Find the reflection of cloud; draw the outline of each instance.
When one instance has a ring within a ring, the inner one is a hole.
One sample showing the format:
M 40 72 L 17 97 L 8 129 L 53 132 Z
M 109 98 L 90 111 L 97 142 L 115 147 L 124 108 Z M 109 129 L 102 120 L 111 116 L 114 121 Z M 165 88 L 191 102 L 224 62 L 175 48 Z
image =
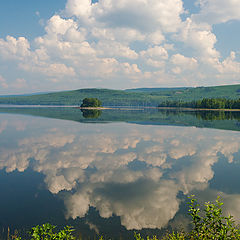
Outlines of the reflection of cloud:
M 26 123 L 21 121 L 17 121 L 14 123 L 17 131 L 24 131 L 26 127 Z
M 141 148 L 138 155 L 138 160 L 145 162 L 154 166 L 162 166 L 166 161 L 167 155 L 161 147 L 159 147 L 159 143 L 158 145 L 150 146 L 151 147 Z
M 217 157 L 200 156 L 196 157 L 195 158 L 194 164 L 187 166 L 181 171 L 176 173 L 176 177 L 177 177 L 179 181 L 179 185 L 181 185 L 181 190 L 186 194 L 187 194 L 194 189 L 200 189 L 205 188 L 207 187 L 207 183 L 213 178 L 214 174 L 213 170 L 212 169 L 213 164 L 218 161 Z
M 9 123 L 7 119 L 3 118 L 0 122 L 0 133 L 1 133 L 8 127 L 13 127 L 18 131 L 24 131 L 26 126 L 26 123 L 22 121 L 13 121 Z
M 225 213 L 228 217 L 230 215 L 234 217 L 234 219 L 238 220 L 238 224 L 239 224 L 240 216 L 240 194 L 223 194 L 222 199 L 222 200 L 224 203 L 224 215 Z
M 67 215 L 67 217 L 71 217 L 74 219 L 78 217 L 84 217 L 87 212 L 88 212 L 90 205 L 89 195 L 86 193 L 81 192 L 71 196 L 71 197 L 66 200 L 67 210 L 68 210 Z
M 221 153 L 228 159 L 229 163 L 232 163 L 234 158 L 233 153 L 235 153 L 239 151 L 239 142 L 235 142 L 233 137 L 230 141 L 231 141 L 231 144 L 225 144 L 225 140 L 223 139 L 219 139 L 219 140 L 216 145 L 216 149 Z
M 52 193 L 56 194 L 63 190 L 69 191 L 66 195 L 65 201 L 67 209 L 67 217 L 83 217 L 88 211 L 90 206 L 96 207 L 102 217 L 109 217 L 114 214 L 121 217 L 121 222 L 127 229 L 160 228 L 166 225 L 168 221 L 174 217 L 179 207 L 179 202 L 177 195 L 179 191 L 188 194 L 193 191 L 206 191 L 209 181 L 215 176 L 212 167 L 219 159 L 219 155 L 224 155 L 230 161 L 235 161 L 234 154 L 240 150 L 240 138 L 238 133 L 205 129 L 178 127 L 154 126 L 142 126 L 118 123 L 103 125 L 99 124 L 91 125 L 60 121 L 50 121 L 38 129 L 38 120 L 26 122 L 26 130 L 6 149 L 0 148 L 1 154 L 0 169 L 5 168 L 9 172 L 16 170 L 23 171 L 28 167 L 31 159 L 33 169 L 44 174 L 47 187 Z M 238 202 L 237 198 L 234 203 Z
M 0 133 L 1 133 L 5 130 L 7 125 L 7 121 L 5 120 L 3 121 L 1 121 L 0 124 Z
M 96 225 L 92 223 L 87 221 L 86 223 L 89 227 L 92 231 L 93 230 L 98 234 L 99 234 L 99 230 L 97 226 Z
M 178 209 L 178 202 L 176 198 L 177 193 L 177 189 L 176 185 L 172 182 L 164 181 L 156 185 L 146 181 L 147 182 L 141 183 L 141 180 L 139 186 L 134 184 L 129 186 L 134 188 L 130 194 L 130 201 L 128 195 L 125 199 L 123 198 L 111 199 L 111 197 L 107 195 L 108 199 L 105 198 L 104 201 L 108 201 L 108 211 L 112 212 L 121 217 L 122 224 L 128 229 L 155 228 L 160 228 L 166 225 L 169 220 L 173 218 Z M 104 215 L 105 209 L 101 205 L 101 199 L 95 204 L 100 210 L 100 214 Z M 128 189 L 126 189 L 126 193 L 128 193 Z M 110 195 L 111 191 L 107 193 Z M 120 195 L 121 193 L 117 194 Z
M 166 225 L 169 220 L 173 218 L 178 209 L 179 205 L 178 201 L 176 197 L 178 190 L 176 185 L 171 181 L 163 181 L 159 184 L 151 181 L 140 180 L 130 184 L 106 184 L 102 185 L 94 184 L 90 184 L 84 189 L 79 189 L 76 194 L 71 195 L 67 200 L 66 203 L 68 210 L 68 217 L 72 217 L 75 218 L 79 216 L 82 217 L 88 212 L 89 206 L 95 206 L 99 211 L 101 216 L 107 218 L 115 214 L 121 217 L 121 222 L 128 229 L 155 228 L 160 228 Z

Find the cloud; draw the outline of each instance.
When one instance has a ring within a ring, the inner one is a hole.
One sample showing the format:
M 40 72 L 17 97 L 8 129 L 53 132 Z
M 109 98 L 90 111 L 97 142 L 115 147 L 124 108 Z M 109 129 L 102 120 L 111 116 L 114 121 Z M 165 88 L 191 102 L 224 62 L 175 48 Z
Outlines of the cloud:
M 220 55 L 218 51 L 216 50 L 214 46 L 217 40 L 215 35 L 211 32 L 211 26 L 207 24 L 197 24 L 189 18 L 185 21 L 184 26 L 183 26 L 179 36 L 179 40 L 182 39 L 180 40 L 186 43 L 186 44 L 194 49 L 200 57 L 201 62 L 207 62 L 213 64 L 214 64 L 218 63 Z
M 27 85 L 27 84 L 26 80 L 22 78 L 20 78 L 16 79 L 16 81 L 12 84 L 12 88 L 13 87 L 17 89 L 25 88 Z
M 56 77 L 61 78 L 67 76 L 74 76 L 76 75 L 75 71 L 72 67 L 68 67 L 64 64 L 60 63 L 54 63 L 49 65 L 45 64 L 35 65 L 30 66 L 29 64 L 20 64 L 20 67 L 27 71 L 32 72 L 39 73 L 52 77 Z
M 162 59 L 168 59 L 168 53 L 164 47 L 160 46 L 155 46 L 155 47 L 147 49 L 146 51 L 142 51 L 139 53 L 143 56 L 159 59 L 159 58 Z
M 0 84 L 2 88 L 8 88 L 8 85 L 5 79 L 0 75 Z
M 26 57 L 30 56 L 30 45 L 27 39 L 23 37 L 20 37 L 17 39 L 13 37 L 7 35 L 6 40 L 0 39 L 0 53 L 2 56 L 3 57 L 7 59 L 15 59 L 22 60 Z
M 125 27 L 135 29 L 137 29 L 142 32 L 156 31 L 159 27 L 164 31 L 169 32 L 176 31 L 181 22 L 180 15 L 183 11 L 182 1 L 178 0 L 162 1 L 160 2 L 155 0 L 147 1 L 138 0 L 134 2 L 131 2 L 123 0 L 117 2 L 104 0 L 96 4 L 92 5 L 92 10 L 94 14 L 96 20 L 103 23 L 108 27 Z
M 240 62 L 237 62 L 236 59 L 236 53 L 233 51 L 231 51 L 230 56 L 225 59 L 222 63 L 223 64 L 219 65 L 219 72 L 225 74 L 223 73 L 228 73 L 232 74 L 234 73 L 239 74 L 240 72 Z
M 27 84 L 26 80 L 22 78 L 18 78 L 14 81 L 9 83 L 7 83 L 7 80 L 0 75 L 0 86 L 5 89 L 15 88 L 16 89 L 24 89 L 27 85 Z
M 184 56 L 180 54 L 176 54 L 171 57 L 171 62 L 179 68 L 180 70 L 177 72 L 175 73 L 180 73 L 185 70 L 193 70 L 197 68 L 198 64 L 196 59 L 194 58 L 189 58 Z
M 217 38 L 212 28 L 216 24 L 239 19 L 238 3 L 232 0 L 228 3 L 213 0 L 199 1 L 200 11 L 196 14 L 188 14 L 187 20 L 182 17 L 186 12 L 182 0 L 159 1 L 155 0 L 138 0 L 133 2 L 124 0 L 115 1 L 111 0 L 104 0 L 93 3 L 89 0 L 68 0 L 64 10 L 50 18 L 45 24 L 45 34 L 36 38 L 31 42 L 24 37 L 15 38 L 7 35 L 6 39 L 0 39 L 0 57 L 6 69 L 10 65 L 17 68 L 22 77 L 16 76 L 15 79 L 24 78 L 28 84 L 27 88 L 41 87 L 44 78 L 44 85 L 59 89 L 66 88 L 70 85 L 74 88 L 91 87 L 124 88 L 150 86 L 156 87 L 160 85 L 169 86 L 179 86 L 214 85 L 224 83 L 236 83 L 239 79 L 238 75 L 239 63 L 238 58 L 233 58 L 233 53 L 228 53 L 232 56 L 223 59 L 221 55 L 221 49 L 216 48 Z M 5 89 L 17 91 L 19 85 L 10 85 L 11 80 L 5 75 Z
M 48 22 L 48 23 L 45 29 L 49 37 L 52 35 L 52 37 L 56 37 L 56 34 L 59 34 L 60 39 L 63 36 L 68 35 L 68 32 L 72 33 L 71 31 L 75 32 L 76 35 L 77 33 L 77 37 L 81 37 L 81 36 L 79 32 L 77 30 L 78 27 L 76 21 L 75 23 L 72 19 L 68 19 L 66 20 L 62 18 L 58 15 L 54 15 Z M 79 39 L 81 42 L 81 38 Z
M 102 42 L 98 42 L 98 43 L 96 46 L 97 55 L 99 56 L 112 57 L 119 58 L 117 57 L 122 57 L 130 59 L 136 59 L 138 58 L 138 54 L 127 46 L 125 46 L 118 42 L 112 41 L 106 41 Z
M 68 0 L 66 6 L 66 13 L 70 16 L 76 16 L 80 18 L 87 18 L 91 15 L 92 9 L 91 4 L 91 0 L 81 0 L 83 1 L 77 0 Z
M 199 22 L 207 22 L 211 24 L 215 24 L 222 23 L 232 20 L 240 20 L 240 2 L 235 0 L 223 1 L 225 0 L 198 0 L 196 3 L 200 5 L 201 9 L 200 13 L 197 14 L 193 16 L 194 20 L 198 21 Z
M 154 46 L 156 47 L 151 47 L 146 50 L 140 52 L 140 55 L 143 60 L 147 65 L 160 69 L 164 69 L 165 67 L 166 61 L 168 58 L 168 53 L 166 49 L 164 47 L 160 46 Z

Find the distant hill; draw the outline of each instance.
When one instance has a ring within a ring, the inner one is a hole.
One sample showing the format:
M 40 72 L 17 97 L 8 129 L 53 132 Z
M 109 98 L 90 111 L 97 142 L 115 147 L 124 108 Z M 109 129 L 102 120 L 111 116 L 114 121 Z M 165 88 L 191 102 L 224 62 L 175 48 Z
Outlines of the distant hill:
M 131 89 L 127 89 L 124 91 L 131 92 L 143 92 L 147 93 L 156 92 L 171 91 L 176 91 L 180 90 L 179 91 L 188 89 L 190 88 L 184 87 L 181 87 L 177 88 L 141 88 Z
M 24 96 L 16 96 L 0 97 L 0 104 L 35 105 L 80 105 L 85 97 L 92 98 L 98 98 L 102 102 L 104 106 L 156 106 L 160 103 L 167 100 L 177 100 L 190 101 L 205 98 L 222 98 L 235 99 L 240 97 L 240 85 L 224 85 L 226 86 L 207 87 L 185 88 L 143 88 L 122 90 L 100 89 L 90 88 L 92 89 L 82 89 L 76 90 L 41 94 Z

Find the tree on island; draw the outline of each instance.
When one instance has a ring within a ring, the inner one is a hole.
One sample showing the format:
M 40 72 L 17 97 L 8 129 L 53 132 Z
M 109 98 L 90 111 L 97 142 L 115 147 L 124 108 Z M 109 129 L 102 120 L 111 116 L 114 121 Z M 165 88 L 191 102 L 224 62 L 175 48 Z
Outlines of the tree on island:
M 102 103 L 99 99 L 95 98 L 84 98 L 82 103 L 81 106 L 82 108 L 95 107 L 93 108 L 97 107 L 101 107 L 102 105 Z

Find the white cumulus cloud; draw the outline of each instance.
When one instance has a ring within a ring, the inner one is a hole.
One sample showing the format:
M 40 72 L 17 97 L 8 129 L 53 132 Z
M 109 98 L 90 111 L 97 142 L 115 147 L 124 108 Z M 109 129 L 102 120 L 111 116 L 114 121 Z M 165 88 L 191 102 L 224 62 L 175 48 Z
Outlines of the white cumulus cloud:
M 23 36 L 19 37 L 9 36 L 0 39 L 0 56 L 1 66 L 9 71 L 16 70 L 15 79 L 25 79 L 30 91 L 36 88 L 41 88 L 44 82 L 44 88 L 69 88 L 101 87 L 114 88 L 176 86 L 214 85 L 222 83 L 235 83 L 239 81 L 239 61 L 230 50 L 227 59 L 222 57 L 221 49 L 216 47 L 219 38 L 212 28 L 214 24 L 225 23 L 232 20 L 239 21 L 239 2 L 234 0 L 227 1 L 221 0 L 199 0 L 195 3 L 200 7 L 199 12 L 194 14 L 189 13 L 185 19 L 186 10 L 182 0 L 137 0 L 133 1 L 119 0 L 103 0 L 93 3 L 89 0 L 67 0 L 64 9 L 46 21 L 44 26 L 45 34 L 37 37 L 32 41 Z M 12 80 L 4 73 L 5 84 L 1 80 L 2 92 L 19 90 L 19 84 L 9 84 Z M 20 72 L 22 76 L 17 76 Z
M 197 0 L 197 5 L 198 3 L 201 7 L 201 12 L 193 16 L 196 21 L 203 22 L 207 22 L 211 24 L 215 24 L 222 23 L 232 20 L 240 20 L 240 2 L 237 0 L 227 0 L 229 1 L 221 0 Z

